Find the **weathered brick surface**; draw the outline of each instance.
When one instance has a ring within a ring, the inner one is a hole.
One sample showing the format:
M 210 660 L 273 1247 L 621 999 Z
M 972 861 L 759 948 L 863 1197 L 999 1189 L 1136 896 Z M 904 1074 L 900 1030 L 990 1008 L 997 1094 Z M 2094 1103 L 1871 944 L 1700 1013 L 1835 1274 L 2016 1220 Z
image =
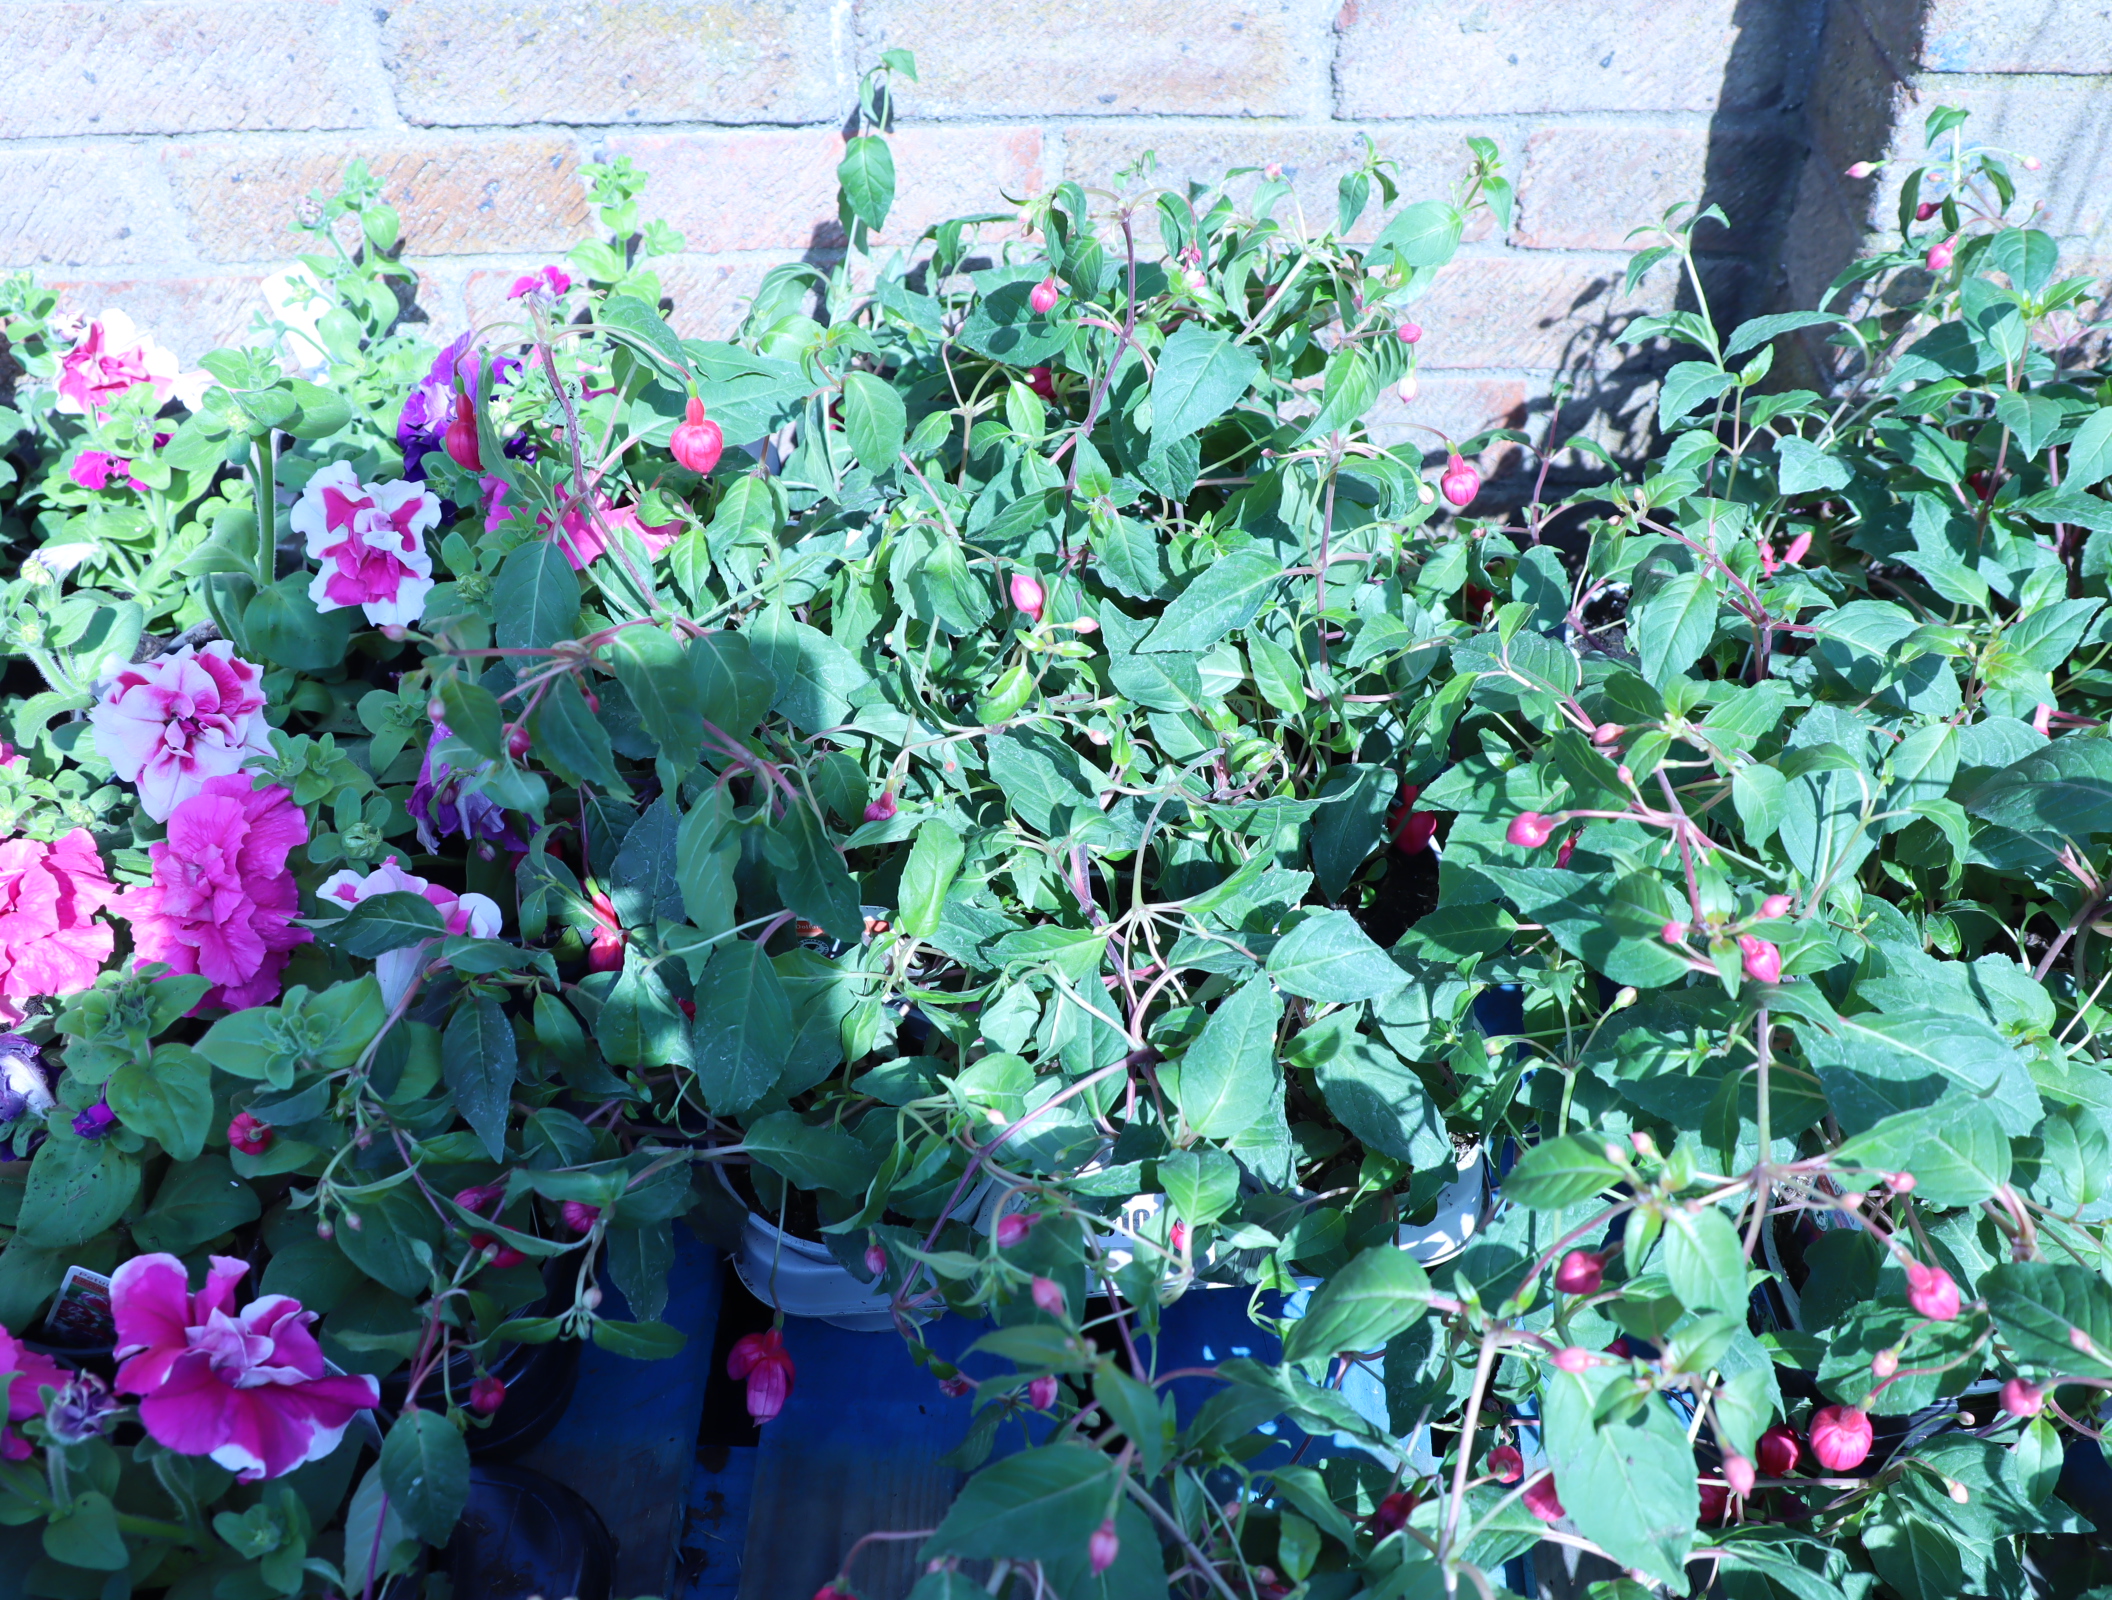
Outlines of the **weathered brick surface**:
M 1232 167 L 1280 164 L 1295 193 L 1297 210 L 1285 202 L 1275 214 L 1288 222 L 1301 214 L 1314 232 L 1335 227 L 1338 179 L 1363 161 L 1364 147 L 1357 125 L 1333 123 L 1289 125 L 1260 130 L 1237 126 L 1129 121 L 1112 123 L 1083 122 L 1066 125 L 1062 133 L 1063 177 L 1102 187 L 1113 187 L 1115 174 L 1149 149 L 1157 158 L 1156 174 L 1146 182 L 1185 190 L 1189 182 L 1218 183 Z M 1465 141 L 1470 132 L 1498 133 L 1497 128 L 1389 128 L 1381 123 L 1370 130 L 1381 154 L 1399 163 L 1394 175 L 1403 200 L 1444 194 L 1463 179 L 1472 162 Z M 1375 185 L 1366 210 L 1350 237 L 1365 240 L 1375 235 L 1388 212 Z M 1494 224 L 1486 211 L 1480 211 L 1465 236 L 1470 243 L 1489 236 Z M 1258 176 L 1234 181 L 1234 193 L 1244 198 L 1261 181 Z M 1497 140 L 1515 166 L 1515 136 L 1505 130 Z
M 1940 73 L 1995 73 L 2112 74 L 2112 5 L 2103 0 L 1932 0 L 1919 56 L 1921 67 Z
M 1788 86 L 1788 66 L 1809 8 L 1802 0 L 1382 0 L 1344 0 L 1339 16 L 1340 50 L 1336 67 L 1337 113 L 1350 118 L 1588 111 L 1710 111 L 1767 108 L 1782 102 Z
M 1668 308 L 1675 289 L 1668 269 L 1651 276 L 1632 299 L 1620 293 L 1625 265 L 1619 258 L 1557 257 L 1523 254 L 1474 255 L 1461 257 L 1440 271 L 1431 290 L 1410 312 L 1427 330 L 1419 350 L 1422 368 L 1566 369 L 1579 364 L 1596 367 L 1625 358 L 1612 341 L 1637 313 Z
M 230 263 L 288 258 L 302 243 L 291 225 L 299 205 L 314 189 L 334 190 L 351 158 L 364 156 L 401 215 L 404 250 L 410 256 L 506 252 L 562 252 L 584 235 L 588 212 L 574 141 L 561 135 L 410 141 L 373 136 L 294 145 L 196 143 L 174 146 L 165 158 L 169 179 L 189 216 L 192 237 L 206 258 Z
M 411 123 L 455 126 L 535 123 L 803 122 L 835 120 L 846 101 L 835 63 L 830 0 L 520 0 L 396 0 L 382 26 L 383 59 L 393 76 L 398 107 Z
M 1709 224 L 1700 237 L 1703 250 L 1746 253 L 1772 233 L 1777 210 L 1792 172 L 1794 146 L 1773 133 L 1715 133 L 1702 128 L 1564 125 L 1535 132 L 1529 141 L 1513 242 L 1532 248 L 1623 249 L 1633 228 L 1656 222 L 1670 206 L 1682 201 L 1719 204 L 1732 224 L 1728 233 Z
M 99 0 L 12 0 L 0 9 L 0 55 L 8 80 L 0 101 L 0 139 L 45 136 L 177 133 L 214 130 L 343 128 L 369 123 L 378 110 L 379 88 L 360 68 L 353 7 L 326 0 L 189 0 L 185 3 L 103 3 Z
M 45 280 L 59 293 L 62 309 L 94 318 L 110 307 L 124 311 L 140 330 L 174 353 L 187 367 L 209 349 L 249 342 L 254 319 L 264 308 L 259 275 L 238 273 L 155 279 L 82 280 L 58 275 Z
M 973 0 L 863 0 L 859 20 L 863 56 L 868 62 L 888 47 L 914 50 L 921 81 L 898 86 L 904 113 L 918 117 L 1185 114 L 1240 117 L 1310 115 L 1325 106 L 1331 51 L 1323 0 Z
M 1396 388 L 1388 388 L 1374 408 L 1367 423 L 1374 438 L 1383 445 L 1406 446 L 1409 455 L 1440 458 L 1443 449 L 1426 429 L 1434 429 L 1459 442 L 1489 428 L 1525 428 L 1530 420 L 1529 406 L 1539 388 L 1520 377 L 1421 372 L 1413 401 L 1402 402 Z M 1515 444 L 1498 440 L 1475 458 L 1476 468 L 1489 477 L 1514 466 L 1521 454 Z
M 1829 12 L 1805 111 L 1813 160 L 1838 173 L 1855 162 L 1882 156 L 1894 126 L 1907 116 L 1918 120 L 1930 107 L 1915 104 L 1905 74 L 1910 71 L 1919 39 L 1924 0 L 1857 0 L 1856 6 L 1836 6 Z
M 185 257 L 177 214 L 150 156 L 140 147 L 115 142 L 80 148 L 0 148 L 0 264 L 11 266 L 72 265 L 126 266 Z
M 837 218 L 835 170 L 845 145 L 839 132 L 819 130 L 756 130 L 610 136 L 604 143 L 609 156 L 626 156 L 653 175 L 642 204 L 681 231 L 691 252 L 715 254 L 753 250 L 839 250 L 843 241 Z M 926 226 L 952 216 L 1005 209 L 1004 195 L 1025 196 L 1043 187 L 1042 144 L 1038 128 L 901 128 L 891 140 L 899 190 L 882 238 L 906 243 Z

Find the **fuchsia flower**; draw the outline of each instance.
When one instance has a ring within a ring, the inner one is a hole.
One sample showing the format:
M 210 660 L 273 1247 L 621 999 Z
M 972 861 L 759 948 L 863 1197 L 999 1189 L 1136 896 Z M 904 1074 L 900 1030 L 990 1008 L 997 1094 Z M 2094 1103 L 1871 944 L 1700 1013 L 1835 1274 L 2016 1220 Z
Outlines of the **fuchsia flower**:
M 1743 969 L 1747 977 L 1757 982 L 1772 984 L 1780 981 L 1782 964 L 1781 950 L 1775 944 L 1752 935 L 1739 935 L 1736 941 L 1743 957 Z
M 1417 1505 L 1417 1496 L 1411 1491 L 1403 1490 L 1390 1493 L 1380 1500 L 1367 1521 L 1367 1526 L 1376 1538 L 1384 1538 L 1407 1525 Z M 1509 1447 L 1500 1447 L 1491 1453 L 1492 1469 L 1496 1457 Z
M 261 1155 L 267 1152 L 277 1139 L 273 1126 L 263 1122 L 247 1111 L 236 1113 L 226 1130 L 230 1145 L 236 1150 L 249 1155 Z
M 2018 1376 L 2005 1381 L 2000 1393 L 2000 1402 L 2004 1411 L 2013 1416 L 2024 1418 L 2036 1417 L 2044 1407 L 2044 1388 L 2029 1383 Z
M 216 641 L 203 647 L 186 646 L 152 661 L 123 668 L 104 688 L 100 701 L 89 713 L 98 751 L 123 781 L 138 785 L 141 809 L 156 820 L 168 820 L 176 806 L 199 793 L 207 781 L 273 761 L 259 667 L 234 655 L 232 643 Z
M 1566 1511 L 1559 1497 L 1552 1472 L 1543 1472 L 1528 1485 L 1522 1496 L 1524 1504 L 1535 1517 L 1544 1522 L 1552 1523 L 1564 1518 Z
M 247 775 L 215 776 L 169 813 L 167 840 L 149 846 L 154 881 L 118 895 L 111 904 L 131 923 L 137 963 L 166 962 L 173 973 L 205 975 L 214 983 L 199 1004 L 240 1010 L 276 999 L 288 951 L 314 937 L 308 930 L 291 925 L 299 912 L 298 890 L 286 865 L 289 852 L 309 839 L 307 819 L 284 786 L 255 789 Z
M 679 519 L 650 527 L 641 523 L 636 505 L 615 507 L 598 491 L 593 495 L 594 515 L 577 505 L 564 513 L 558 544 L 575 570 L 583 570 L 607 551 L 610 540 L 604 535 L 620 528 L 629 531 L 643 546 L 649 559 L 655 559 L 675 542 L 683 529 Z M 498 477 L 488 476 L 480 480 L 487 494 L 485 524 L 487 532 L 521 513 L 506 502 L 508 484 Z M 537 529 L 546 530 L 552 525 L 547 514 L 537 514 Z
M 1009 594 L 1015 608 L 1037 622 L 1041 619 L 1046 597 L 1044 588 L 1035 576 L 1026 572 L 1014 572 L 1009 581 Z
M 1527 810 L 1513 818 L 1505 831 L 1508 843 L 1525 848 L 1539 848 L 1549 840 L 1558 825 L 1558 819 Z
M 1572 1250 L 1564 1256 L 1555 1273 L 1554 1286 L 1560 1292 L 1567 1294 L 1595 1294 L 1603 1284 L 1604 1257 L 1582 1250 Z
M 191 1295 L 183 1262 L 168 1253 L 134 1256 L 112 1275 L 111 1300 L 121 1361 L 116 1387 L 140 1398 L 140 1420 L 157 1443 L 184 1455 L 207 1455 L 246 1482 L 278 1476 L 334 1451 L 354 1415 L 379 1403 L 379 1385 L 372 1376 L 330 1376 L 309 1326 L 316 1318 L 291 1297 L 267 1294 L 235 1312 L 233 1292 L 249 1269 L 240 1259 L 213 1256 L 205 1288 Z
M 469 1408 L 481 1416 L 490 1416 L 496 1413 L 504 1403 L 507 1392 L 504 1382 L 495 1376 L 487 1375 L 472 1383 L 468 1402 Z
M 1039 1410 L 1051 1410 L 1054 1406 L 1059 1394 L 1059 1381 L 1054 1375 L 1043 1375 L 1031 1380 L 1028 1389 L 1029 1403 Z
M 1030 1284 L 1030 1295 L 1034 1304 L 1048 1316 L 1061 1318 L 1067 1314 L 1067 1301 L 1063 1289 L 1052 1280 L 1037 1275 Z
M 1793 896 L 1785 894 L 1775 894 L 1764 899 L 1759 909 L 1759 916 L 1768 919 L 1777 919 L 1788 914 L 1794 906 Z
M 1018 1212 L 1009 1212 L 999 1218 L 995 1230 L 996 1241 L 1000 1248 L 1012 1248 L 1023 1241 L 1039 1219 L 1035 1216 Z
M 768 1422 L 781 1412 L 794 1384 L 794 1362 L 784 1347 L 781 1330 L 773 1327 L 761 1333 L 747 1335 L 736 1342 L 728 1356 L 728 1376 L 746 1384 L 746 1406 L 754 1422 Z
M 421 896 L 442 912 L 449 935 L 465 934 L 479 938 L 492 938 L 502 929 L 502 912 L 496 903 L 482 894 L 456 892 L 404 871 L 393 854 L 365 877 L 349 869 L 340 870 L 320 885 L 319 896 L 348 910 L 376 894 L 402 892 Z M 420 945 L 389 951 L 375 959 L 375 974 L 387 1004 L 394 1008 L 430 959 Z
M 591 1232 L 600 1214 L 600 1207 L 581 1201 L 569 1200 L 562 1203 L 561 1214 L 563 1226 L 574 1235 L 583 1236 Z
M 1489 1452 L 1487 1462 L 1488 1471 L 1501 1482 L 1513 1484 L 1523 1476 L 1523 1462 L 1521 1454 L 1513 1445 L 1498 1445 Z
M 305 538 L 306 552 L 320 567 L 308 593 L 319 612 L 361 606 L 370 624 L 403 626 L 418 621 L 433 583 L 431 561 L 422 535 L 440 523 L 441 501 L 417 482 L 407 480 L 386 484 L 361 484 L 351 463 L 340 460 L 316 472 L 290 514 L 288 524 Z
M 111 926 L 92 918 L 116 899 L 91 834 L 78 827 L 49 844 L 21 837 L 0 842 L 0 1021 L 17 1022 L 25 1015 L 21 1001 L 33 995 L 69 995 L 90 988 L 115 943 Z
M 1850 1471 L 1867 1458 L 1873 1443 L 1873 1428 L 1868 1414 L 1857 1408 L 1836 1405 L 1823 1408 L 1815 1413 L 1810 1423 L 1809 1438 L 1813 1453 L 1823 1467 L 1832 1472 Z
M 893 790 L 884 790 L 879 797 L 868 803 L 863 812 L 864 820 L 868 822 L 883 822 L 891 819 L 897 814 L 898 804 Z
M 1723 1473 L 1729 1490 L 1741 1498 L 1750 1496 L 1753 1491 L 1757 1477 L 1755 1465 L 1751 1459 L 1734 1452 L 1725 1455 L 1723 1459 Z
M 205 372 L 181 373 L 177 357 L 137 331 L 128 315 L 112 308 L 89 325 L 84 336 L 62 360 L 55 408 L 64 413 L 103 416 L 120 397 L 142 384 L 151 385 L 157 405 L 173 395 L 188 409 L 195 409 L 214 380 Z
M 1909 1288 L 1908 1297 L 1910 1304 L 1917 1313 L 1934 1321 L 1947 1322 L 1957 1319 L 1961 1308 L 1961 1294 L 1957 1284 L 1944 1269 L 1929 1266 L 1917 1261 L 1908 1261 L 1905 1267 Z
M 1120 1545 L 1114 1519 L 1106 1518 L 1089 1538 L 1088 1553 L 1090 1571 L 1095 1577 L 1107 1570 L 1118 1558 Z
M 10 1425 L 0 1430 L 0 1458 L 12 1461 L 26 1460 L 33 1451 L 29 1441 L 15 1431 L 13 1425 L 41 1413 L 44 1408 L 39 1392 L 41 1385 L 64 1391 L 71 1375 L 50 1358 L 23 1348 L 4 1326 L 0 1326 L 0 1372 L 14 1372 L 6 1391 L 6 1423 Z
M 1582 1373 L 1594 1364 L 1594 1358 L 1590 1352 L 1578 1346 L 1566 1346 L 1557 1351 L 1551 1359 L 1551 1364 L 1559 1371 L 1573 1375 Z
M 569 275 L 556 265 L 546 265 L 534 273 L 517 278 L 508 292 L 507 299 L 518 299 L 529 295 L 540 294 L 555 299 L 564 296 L 573 284 Z

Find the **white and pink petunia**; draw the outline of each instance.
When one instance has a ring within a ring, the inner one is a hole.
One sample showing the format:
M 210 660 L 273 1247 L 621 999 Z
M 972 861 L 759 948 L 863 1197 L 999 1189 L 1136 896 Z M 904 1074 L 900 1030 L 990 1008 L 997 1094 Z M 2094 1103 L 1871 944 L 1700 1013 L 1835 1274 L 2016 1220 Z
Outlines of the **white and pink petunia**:
M 349 461 L 330 463 L 314 475 L 290 514 L 290 526 L 305 538 L 307 554 L 321 565 L 308 593 L 319 612 L 360 605 L 371 624 L 402 626 L 419 620 L 433 583 L 431 558 L 425 548 L 423 534 L 438 525 L 441 501 L 415 481 L 362 485 Z
M 173 395 L 186 407 L 194 410 L 214 380 L 205 372 L 182 373 L 177 357 L 137 330 L 126 313 L 111 308 L 89 326 L 71 351 L 62 358 L 55 408 L 63 413 L 105 415 L 118 398 L 142 384 L 151 385 L 157 405 Z
M 330 1375 L 310 1327 L 316 1317 L 287 1295 L 265 1295 L 236 1311 L 235 1290 L 249 1266 L 237 1258 L 212 1256 L 205 1289 L 190 1294 L 185 1266 L 172 1254 L 134 1256 L 112 1275 L 111 1300 L 121 1362 L 115 1387 L 140 1398 L 140 1421 L 159 1444 L 180 1454 L 208 1456 L 246 1482 L 276 1477 L 333 1452 L 356 1413 L 379 1403 L 379 1385 L 371 1376 Z
M 218 640 L 201 648 L 188 646 L 149 662 L 127 666 L 105 685 L 99 703 L 89 712 L 98 751 L 121 780 L 138 785 L 142 809 L 155 820 L 166 820 L 176 805 L 198 793 L 207 780 L 270 764 L 275 758 L 270 741 L 259 667 L 236 656 L 231 643 Z
M 482 894 L 456 892 L 405 871 L 393 854 L 365 877 L 349 869 L 340 870 L 323 883 L 318 893 L 324 901 L 348 910 L 378 894 L 403 891 L 424 898 L 442 913 L 448 934 L 490 939 L 502 930 L 502 911 L 496 903 Z M 389 951 L 376 958 L 375 973 L 386 1002 L 393 1010 L 428 960 L 418 945 Z

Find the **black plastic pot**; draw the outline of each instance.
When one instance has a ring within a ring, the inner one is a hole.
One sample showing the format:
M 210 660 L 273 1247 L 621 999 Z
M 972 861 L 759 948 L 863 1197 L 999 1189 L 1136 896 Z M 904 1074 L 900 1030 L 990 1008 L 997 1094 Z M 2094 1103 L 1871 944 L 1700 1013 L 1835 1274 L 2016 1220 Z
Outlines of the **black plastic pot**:
M 568 1406 L 576 1386 L 581 1350 L 577 1340 L 564 1339 L 542 1344 L 502 1344 L 488 1370 L 506 1386 L 506 1397 L 486 1428 L 472 1428 L 466 1439 L 474 1460 L 497 1461 L 527 1451 L 549 1434 Z M 465 1403 L 477 1375 L 474 1361 L 466 1355 L 457 1355 L 442 1372 L 431 1374 L 420 1392 L 420 1402 L 429 1409 L 442 1410 L 450 1391 L 457 1403 Z M 400 1372 L 381 1379 L 383 1408 L 392 1414 L 402 1411 L 409 1374 Z
M 443 1555 L 455 1600 L 528 1600 L 535 1596 L 584 1600 L 610 1600 L 617 1543 L 592 1505 L 573 1490 L 541 1474 L 516 1466 L 479 1464 L 472 1469 L 468 1503 Z

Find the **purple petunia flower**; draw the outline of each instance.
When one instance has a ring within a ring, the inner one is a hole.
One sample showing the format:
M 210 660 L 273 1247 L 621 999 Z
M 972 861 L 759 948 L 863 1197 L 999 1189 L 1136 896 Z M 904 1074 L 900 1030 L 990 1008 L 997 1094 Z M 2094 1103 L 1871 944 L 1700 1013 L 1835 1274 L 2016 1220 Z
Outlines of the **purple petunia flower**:
M 13 1123 L 26 1112 L 43 1115 L 52 1108 L 54 1101 L 39 1045 L 19 1033 L 0 1034 L 0 1124 Z
M 457 384 L 472 397 L 478 392 L 485 355 L 471 346 L 472 334 L 464 333 L 439 354 L 425 377 L 407 394 L 397 427 L 397 436 L 404 455 L 406 478 L 424 480 L 423 458 L 427 453 L 442 449 L 445 432 L 455 413 Z M 493 358 L 491 380 L 493 387 L 512 383 L 519 376 L 520 362 L 514 357 Z M 506 453 L 516 454 L 510 442 Z
M 96 1104 L 78 1113 L 73 1120 L 74 1133 L 85 1139 L 100 1139 L 118 1118 L 106 1100 L 99 1100 Z
M 508 822 L 502 808 L 480 791 L 463 791 L 463 776 L 437 755 L 441 742 L 450 736 L 446 725 L 437 721 L 407 807 L 423 849 L 436 853 L 441 839 L 457 833 L 467 839 L 489 841 L 514 852 L 528 847 Z

